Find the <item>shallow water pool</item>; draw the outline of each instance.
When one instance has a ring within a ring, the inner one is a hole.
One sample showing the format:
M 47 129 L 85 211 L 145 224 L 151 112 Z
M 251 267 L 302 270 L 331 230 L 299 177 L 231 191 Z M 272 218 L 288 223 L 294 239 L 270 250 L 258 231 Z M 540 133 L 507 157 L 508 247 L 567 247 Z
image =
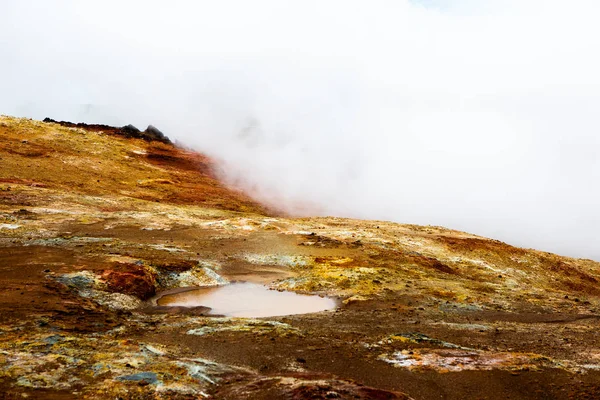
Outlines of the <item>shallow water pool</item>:
M 271 290 L 263 285 L 246 282 L 241 282 L 222 286 L 207 288 L 201 288 L 164 296 L 158 299 L 157 304 L 161 306 L 171 306 L 192 307 L 203 306 L 211 308 L 210 315 L 223 315 L 233 317 L 264 317 L 311 313 L 334 309 L 337 305 L 336 301 L 329 298 L 311 295 L 302 295 L 291 292 Z

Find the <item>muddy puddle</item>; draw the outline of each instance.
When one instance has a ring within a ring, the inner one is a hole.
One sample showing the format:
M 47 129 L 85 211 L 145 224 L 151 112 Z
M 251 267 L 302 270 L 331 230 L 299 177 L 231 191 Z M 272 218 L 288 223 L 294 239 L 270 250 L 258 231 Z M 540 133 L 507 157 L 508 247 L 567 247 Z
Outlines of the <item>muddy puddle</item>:
M 335 300 L 329 298 L 311 295 L 302 295 L 291 292 L 271 290 L 267 286 L 246 282 L 240 282 L 222 286 L 196 289 L 162 296 L 157 302 L 158 306 L 187 307 L 203 306 L 211 308 L 210 315 L 223 315 L 233 317 L 267 317 L 311 313 L 334 309 L 337 305 Z

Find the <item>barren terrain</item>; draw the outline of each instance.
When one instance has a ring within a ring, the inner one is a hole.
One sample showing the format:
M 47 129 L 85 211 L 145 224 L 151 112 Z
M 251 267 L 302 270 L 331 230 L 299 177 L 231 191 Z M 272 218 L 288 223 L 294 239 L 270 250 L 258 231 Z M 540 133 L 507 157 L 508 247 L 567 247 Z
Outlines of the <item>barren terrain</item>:
M 600 399 L 600 263 L 514 247 L 504 243 L 440 227 L 332 218 L 288 218 L 261 205 L 215 178 L 213 161 L 204 156 L 146 136 L 133 137 L 120 128 L 64 124 L 0 116 L 0 382 L 0 397 L 8 398 L 237 399 L 312 398 L 419 399 Z M 275 289 L 331 296 L 341 305 L 334 311 L 270 318 L 235 318 L 207 316 L 207 309 L 157 306 L 159 295 L 191 287 L 225 284 L 233 280 L 263 283 Z

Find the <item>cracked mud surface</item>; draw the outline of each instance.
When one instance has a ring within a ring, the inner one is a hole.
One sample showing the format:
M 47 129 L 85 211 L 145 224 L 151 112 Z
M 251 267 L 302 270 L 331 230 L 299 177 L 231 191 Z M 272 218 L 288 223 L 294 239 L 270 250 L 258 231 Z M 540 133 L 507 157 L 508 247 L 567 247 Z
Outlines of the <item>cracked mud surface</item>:
M 278 215 L 219 182 L 212 174 L 210 159 L 166 144 L 116 136 L 108 132 L 0 116 L 0 315 L 0 392 L 6 398 L 167 398 L 270 399 L 274 398 L 479 399 L 591 399 L 600 398 L 600 263 L 512 247 L 500 242 L 443 228 L 335 218 L 289 218 Z M 156 294 L 197 286 L 222 285 L 235 280 L 267 284 L 275 289 L 330 296 L 339 300 L 341 306 L 333 311 L 271 318 L 232 318 L 207 316 L 207 308 L 162 307 L 155 304 Z

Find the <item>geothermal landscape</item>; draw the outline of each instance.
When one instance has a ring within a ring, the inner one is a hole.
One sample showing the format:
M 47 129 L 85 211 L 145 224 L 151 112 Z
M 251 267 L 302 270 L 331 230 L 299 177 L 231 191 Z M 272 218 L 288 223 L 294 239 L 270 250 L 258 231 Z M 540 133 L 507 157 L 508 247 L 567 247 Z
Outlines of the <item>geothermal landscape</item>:
M 214 162 L 203 155 L 174 145 L 154 127 L 141 132 L 133 128 L 37 121 L 3 116 L 0 124 L 0 398 L 66 399 L 70 398 L 117 399 L 600 399 L 600 263 L 515 247 L 503 242 L 445 228 L 327 217 L 298 219 L 261 204 L 219 181 Z M 208 301 L 206 295 L 222 296 Z

